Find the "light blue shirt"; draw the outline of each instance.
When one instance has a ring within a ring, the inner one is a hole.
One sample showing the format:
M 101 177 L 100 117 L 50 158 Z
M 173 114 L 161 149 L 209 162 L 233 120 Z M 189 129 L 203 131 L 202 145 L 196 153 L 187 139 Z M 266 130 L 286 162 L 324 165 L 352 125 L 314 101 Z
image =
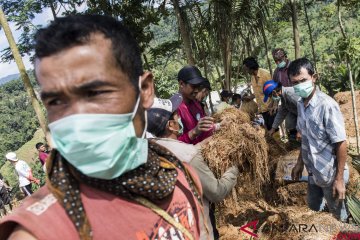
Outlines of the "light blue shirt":
M 298 103 L 298 111 L 297 128 L 302 136 L 302 142 L 301 151 L 303 161 L 309 173 L 312 173 L 316 184 L 322 187 L 326 187 L 331 185 L 335 178 L 337 165 L 335 148 L 337 143 L 346 140 L 346 135 L 343 117 L 339 107 L 335 100 L 317 89 L 309 103 L 305 108 L 303 99 L 300 99 Z

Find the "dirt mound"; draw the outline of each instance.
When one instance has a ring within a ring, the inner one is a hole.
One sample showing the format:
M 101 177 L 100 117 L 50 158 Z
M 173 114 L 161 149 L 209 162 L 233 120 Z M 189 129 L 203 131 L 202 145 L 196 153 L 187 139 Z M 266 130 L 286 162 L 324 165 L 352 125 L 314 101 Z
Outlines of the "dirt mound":
M 339 103 L 341 111 L 343 115 L 345 123 L 347 137 L 351 139 L 348 140 L 352 143 L 354 141 L 350 138 L 354 138 L 356 135 L 354 119 L 352 104 L 352 99 L 350 90 L 346 92 L 341 92 L 337 93 L 334 97 L 335 100 Z M 360 113 L 360 91 L 356 91 L 355 94 L 357 112 L 358 116 Z
M 353 167 L 351 163 L 348 164 L 349 168 L 350 175 L 349 178 L 349 182 L 347 188 L 347 189 L 349 193 L 355 195 L 359 200 L 360 198 L 360 175 L 357 170 Z

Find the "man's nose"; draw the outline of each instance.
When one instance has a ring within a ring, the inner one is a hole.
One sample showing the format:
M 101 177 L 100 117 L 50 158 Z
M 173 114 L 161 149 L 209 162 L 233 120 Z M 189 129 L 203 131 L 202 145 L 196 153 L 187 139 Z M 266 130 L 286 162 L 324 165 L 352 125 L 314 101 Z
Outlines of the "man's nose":
M 69 105 L 67 109 L 66 114 L 67 116 L 77 114 L 84 114 L 89 113 L 89 106 L 86 105 L 89 104 L 82 101 L 72 101 Z

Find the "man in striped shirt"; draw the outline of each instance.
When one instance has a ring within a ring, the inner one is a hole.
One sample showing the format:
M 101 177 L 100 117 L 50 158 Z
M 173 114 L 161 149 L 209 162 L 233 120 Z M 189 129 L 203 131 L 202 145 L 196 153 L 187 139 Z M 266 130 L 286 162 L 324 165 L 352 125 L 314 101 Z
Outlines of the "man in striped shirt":
M 347 215 L 345 204 L 345 185 L 349 177 L 348 167 L 346 165 L 347 148 L 346 143 L 346 135 L 343 117 L 338 105 L 333 99 L 315 87 L 316 75 L 313 67 L 310 61 L 305 58 L 300 58 L 291 63 L 288 70 L 289 77 L 294 86 L 295 93 L 301 97 L 298 103 L 298 111 L 297 128 L 302 137 L 302 145 L 298 161 L 292 172 L 292 178 L 297 181 L 301 176 L 302 169 L 305 165 L 309 173 L 308 188 L 308 195 L 307 199 L 309 208 L 315 211 L 320 211 L 324 208 L 323 199 L 325 199 L 330 212 L 340 220 L 346 221 Z

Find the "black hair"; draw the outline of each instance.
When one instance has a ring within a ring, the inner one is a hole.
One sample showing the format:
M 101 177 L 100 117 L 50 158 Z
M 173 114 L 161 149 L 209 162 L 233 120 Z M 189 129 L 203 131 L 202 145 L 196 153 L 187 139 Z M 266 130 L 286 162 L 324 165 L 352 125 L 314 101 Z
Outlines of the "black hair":
M 38 149 L 45 144 L 41 143 L 43 142 L 38 142 L 38 144 L 37 142 L 35 146 L 36 148 L 37 149 Z
M 228 90 L 224 90 L 220 93 L 220 97 L 221 101 L 225 101 L 225 98 L 231 98 L 233 94 L 229 91 Z
M 274 90 L 277 92 L 281 90 L 282 88 L 282 83 L 280 82 L 279 81 L 277 86 Z
M 254 57 L 249 57 L 243 60 L 243 65 L 245 65 L 248 69 L 253 70 L 257 70 L 259 69 L 259 65 Z
M 237 99 L 241 99 L 241 95 L 239 94 L 234 94 L 232 98 L 232 102 L 234 103 Z
M 139 76 L 143 74 L 141 55 L 139 47 L 129 30 L 120 22 L 113 18 L 108 16 L 94 15 L 71 15 L 66 17 L 57 18 L 48 26 L 37 31 L 35 38 L 35 58 L 41 59 L 41 58 L 50 56 L 72 47 L 80 45 L 85 45 L 91 41 L 90 37 L 96 33 L 100 33 L 106 38 L 110 39 L 112 44 L 112 52 L 118 66 L 122 72 L 128 75 L 129 79 L 138 91 L 138 82 Z
M 315 72 L 314 69 L 313 64 L 306 58 L 300 58 L 291 62 L 288 68 L 288 69 L 287 73 L 290 80 L 290 76 L 296 76 L 300 74 L 301 68 L 305 68 L 310 76 L 313 76 Z

